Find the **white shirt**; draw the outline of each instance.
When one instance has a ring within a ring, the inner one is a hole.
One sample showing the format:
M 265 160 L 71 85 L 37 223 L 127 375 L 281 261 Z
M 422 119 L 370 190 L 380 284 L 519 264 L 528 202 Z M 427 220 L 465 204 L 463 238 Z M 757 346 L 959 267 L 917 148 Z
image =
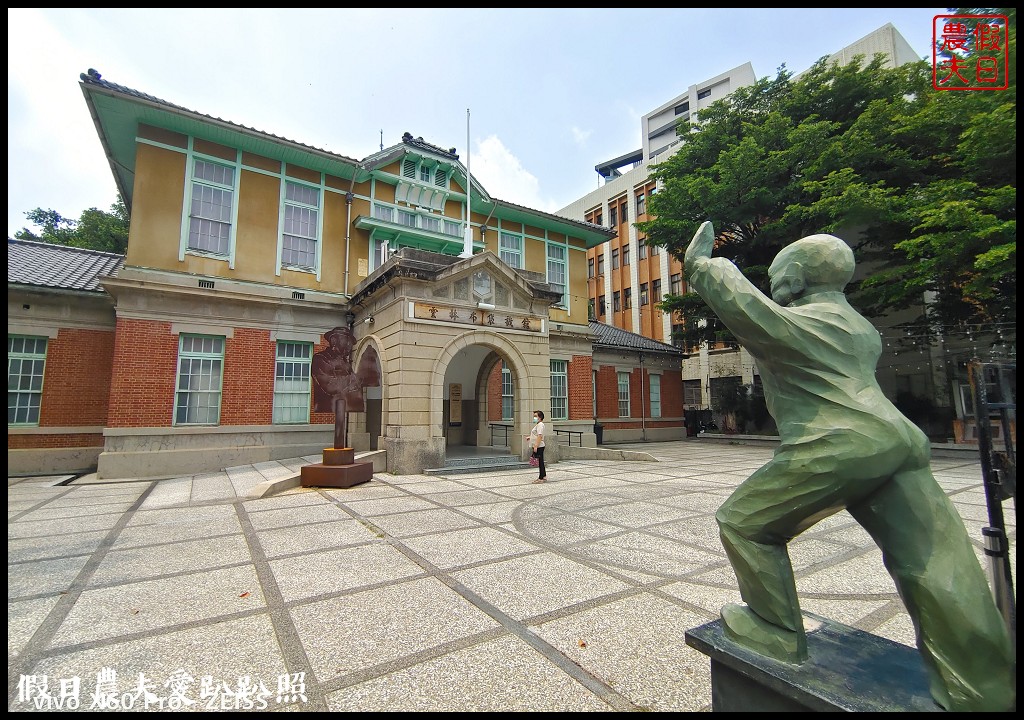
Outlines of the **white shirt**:
M 539 447 L 545 447 L 544 437 L 545 429 L 544 422 L 539 420 L 531 430 L 530 437 L 530 445 L 535 449 Z

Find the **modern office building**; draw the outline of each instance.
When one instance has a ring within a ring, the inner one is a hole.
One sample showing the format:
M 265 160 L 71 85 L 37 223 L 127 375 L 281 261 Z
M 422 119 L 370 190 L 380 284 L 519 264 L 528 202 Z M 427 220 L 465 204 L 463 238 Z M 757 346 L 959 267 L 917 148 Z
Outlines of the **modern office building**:
M 674 131 L 678 122 L 685 119 L 699 124 L 700 111 L 739 88 L 753 83 L 756 78 L 753 66 L 748 62 L 715 76 L 689 85 L 686 90 L 643 116 L 641 123 L 641 148 L 594 166 L 604 184 L 562 209 L 557 214 L 610 228 L 617 235 L 587 251 L 587 280 L 592 314 L 597 320 L 670 344 L 678 320 L 655 306 L 667 294 L 683 294 L 687 290 L 681 261 L 658 247 L 648 246 L 634 223 L 648 218 L 647 201 L 658 189 L 649 169 L 678 150 L 681 140 Z M 722 346 L 705 348 L 683 360 L 684 408 L 706 410 L 715 407 L 716 394 L 727 384 L 755 385 L 758 381 L 756 366 L 744 350 Z M 892 66 L 921 59 L 890 22 L 829 56 L 832 61 L 846 63 L 859 54 L 869 58 L 883 52 Z

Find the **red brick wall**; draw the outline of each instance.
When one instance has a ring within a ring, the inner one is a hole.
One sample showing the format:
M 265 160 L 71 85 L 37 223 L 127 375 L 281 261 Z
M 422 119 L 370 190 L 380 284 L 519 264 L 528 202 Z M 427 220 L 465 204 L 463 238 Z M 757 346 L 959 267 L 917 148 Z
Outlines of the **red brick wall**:
M 114 348 L 114 359 L 110 393 L 108 427 L 167 427 L 172 424 L 177 364 L 178 336 L 172 334 L 170 322 L 117 318 Z
M 499 361 L 494 366 L 488 377 L 487 384 L 487 422 L 501 422 L 502 418 L 502 365 Z
M 245 328 L 235 328 L 232 338 L 225 338 L 225 355 L 224 360 L 220 425 L 262 425 L 271 424 L 273 419 L 273 398 L 274 392 L 276 343 L 270 339 L 270 331 Z
M 64 448 L 91 447 L 102 447 L 104 443 L 102 434 L 77 433 L 73 434 L 45 435 L 8 435 L 8 449 Z
M 684 399 L 681 373 L 676 370 L 664 372 L 661 376 L 661 404 L 663 417 L 681 417 L 683 412 L 683 405 Z
M 573 356 L 568 365 L 567 373 L 568 393 L 568 420 L 587 419 L 593 418 L 592 365 L 592 356 Z
M 48 340 L 39 421 L 40 427 L 106 426 L 108 417 L 108 405 L 114 349 L 115 332 L 111 330 L 61 328 L 57 337 Z M 101 440 L 87 445 L 37 445 L 41 447 L 77 447 L 103 444 Z
M 606 366 L 598 369 L 597 376 L 597 414 L 599 418 L 618 417 L 617 392 L 617 373 L 615 367 Z

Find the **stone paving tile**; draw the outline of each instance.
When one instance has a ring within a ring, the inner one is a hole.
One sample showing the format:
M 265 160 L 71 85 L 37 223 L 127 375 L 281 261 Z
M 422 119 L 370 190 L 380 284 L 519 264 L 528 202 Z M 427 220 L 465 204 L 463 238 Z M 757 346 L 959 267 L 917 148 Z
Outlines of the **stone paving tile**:
M 88 532 L 75 533 L 70 535 L 46 538 L 44 543 L 37 538 L 28 538 L 8 541 L 8 563 L 12 563 L 76 555 L 92 555 L 109 533 L 108 529 Z
M 108 668 L 115 672 L 120 693 L 130 693 L 137 684 L 139 672 L 153 684 L 152 692 L 168 706 L 170 695 L 167 684 L 174 675 L 192 679 L 183 683 L 185 697 L 195 704 L 181 709 L 196 711 L 219 710 L 222 696 L 230 709 L 234 699 L 219 693 L 203 699 L 201 689 L 205 677 L 208 687 L 237 689 L 242 677 L 264 685 L 275 695 L 267 700 L 267 710 L 282 709 L 276 702 L 278 679 L 289 672 L 269 615 L 258 614 L 249 617 L 224 621 L 91 648 L 55 654 L 39 661 L 32 669 L 32 673 L 49 677 L 51 682 L 78 677 L 81 681 L 82 710 L 89 710 L 99 671 Z M 9 709 L 28 710 L 26 703 L 17 703 Z M 150 711 L 160 706 L 154 699 Z
M 89 580 L 89 586 L 118 584 L 153 578 L 160 576 L 214 568 L 226 565 L 253 562 L 245 539 L 239 535 L 183 541 L 168 545 L 134 547 L 120 550 L 112 550 L 105 555 Z
M 49 505 L 44 508 L 35 510 L 25 514 L 20 518 L 21 521 L 30 522 L 108 514 L 115 514 L 119 517 L 133 505 L 134 501 L 80 506 L 70 505 L 55 508 Z
M 269 562 L 281 592 L 286 602 L 339 592 L 359 587 L 394 581 L 423 573 L 423 570 L 397 550 L 383 543 L 377 544 L 309 553 L 300 557 L 277 559 Z
M 121 520 L 122 514 L 104 514 L 80 517 L 27 521 L 19 520 L 8 524 L 8 540 L 33 537 L 38 538 L 45 538 L 51 536 L 63 536 L 74 533 L 98 530 L 109 530 Z
M 84 590 L 53 637 L 51 647 L 108 639 L 212 618 L 220 615 L 258 609 L 266 606 L 263 594 L 252 565 L 198 572 L 186 578 L 177 577 L 140 581 L 123 585 Z
M 290 526 L 294 524 L 296 509 L 289 507 L 279 507 L 272 509 L 249 512 L 249 519 L 256 530 L 263 530 L 280 527 Z M 351 519 L 350 515 L 333 503 L 325 503 L 321 504 L 302 506 L 300 511 L 304 522 L 309 523 Z
M 568 681 L 563 672 L 522 640 L 509 636 L 463 649 L 329 694 L 327 699 L 330 710 L 341 712 L 502 712 L 600 712 L 614 709 L 574 681 Z
M 437 505 L 419 497 L 405 496 L 393 496 L 379 499 L 353 500 L 344 500 L 344 506 L 364 517 L 376 517 L 385 515 L 398 514 L 418 510 L 436 509 Z
M 496 621 L 434 578 L 423 578 L 293 607 L 290 614 L 316 677 L 322 682 L 343 675 L 363 670 L 499 627 Z M 449 678 L 441 678 L 440 682 L 450 682 Z
M 298 553 L 308 553 L 326 549 L 362 544 L 377 540 L 378 536 L 364 524 L 354 519 L 311 523 L 258 531 L 257 536 L 268 559 Z
M 520 553 L 535 552 L 539 549 L 536 545 L 518 539 L 502 531 L 491 528 L 472 528 L 464 530 L 457 530 L 440 534 L 407 539 L 403 544 L 432 564 L 442 569 L 446 569 L 503 558 Z
M 710 669 L 707 657 L 685 644 L 685 630 L 705 623 L 707 619 L 667 601 L 645 595 L 636 595 L 536 626 L 536 632 L 574 662 L 598 677 L 606 678 L 613 688 L 644 710 L 674 712 L 691 712 L 704 710 L 710 696 Z
M 574 561 L 549 553 L 542 553 L 495 563 L 452 573 L 452 576 L 504 612 L 517 619 L 523 619 L 627 589 L 630 585 Z
M 434 509 L 382 516 L 375 516 L 371 522 L 390 535 L 399 538 L 404 538 L 425 533 L 443 531 L 477 526 L 478 523 L 462 514 L 446 509 Z
M 8 601 L 8 656 L 9 662 L 21 651 L 53 608 L 58 600 L 58 595 L 53 596 L 26 600 Z

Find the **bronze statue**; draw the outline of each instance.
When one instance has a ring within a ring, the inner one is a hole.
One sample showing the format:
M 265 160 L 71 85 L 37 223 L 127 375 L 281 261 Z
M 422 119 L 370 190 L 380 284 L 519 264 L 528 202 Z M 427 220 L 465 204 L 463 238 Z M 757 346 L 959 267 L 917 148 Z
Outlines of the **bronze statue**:
M 347 448 L 347 414 L 349 410 L 362 411 L 364 407 L 361 381 L 352 366 L 351 356 L 355 343 L 355 338 L 350 328 L 338 326 L 323 335 L 330 346 L 314 354 L 312 359 L 311 370 L 314 381 L 314 407 L 317 412 L 335 412 L 335 421 L 334 448 Z
M 854 255 L 847 244 L 833 235 L 810 235 L 782 249 L 768 269 L 772 298 L 763 294 L 728 260 L 712 257 L 714 233 L 710 222 L 703 222 L 686 250 L 684 267 L 689 283 L 757 361 L 769 410 L 777 424 L 781 443 L 770 461 L 741 484 L 716 512 L 721 538 L 738 580 L 743 604 L 727 604 L 721 611 L 724 633 L 734 642 L 787 663 L 805 661 L 808 646 L 786 543 L 819 521 L 845 508 L 872 536 L 913 622 L 934 700 L 949 711 L 1004 711 L 1015 706 L 1015 657 L 1007 628 L 999 613 L 961 517 L 931 473 L 929 440 L 883 394 L 874 375 L 882 344 L 878 331 L 849 304 L 843 291 L 855 271 Z

